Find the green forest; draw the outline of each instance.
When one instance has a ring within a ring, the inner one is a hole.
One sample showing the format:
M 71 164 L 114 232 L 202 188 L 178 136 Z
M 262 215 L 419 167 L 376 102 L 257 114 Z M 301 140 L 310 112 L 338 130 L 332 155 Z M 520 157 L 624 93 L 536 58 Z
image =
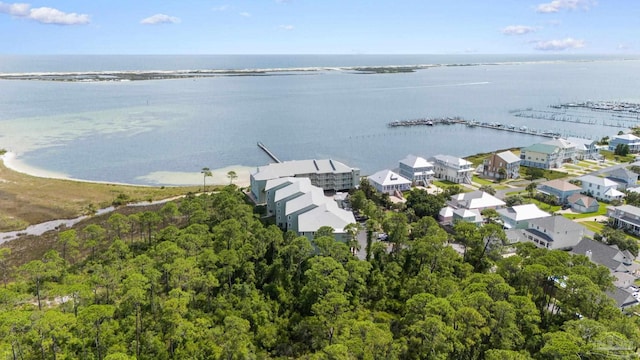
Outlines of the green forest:
M 159 210 L 125 215 L 114 213 L 99 222 L 59 232 L 56 246 L 40 258 L 11 269 L 7 264 L 7 252 L 0 249 L 0 268 L 4 282 L 0 288 L 0 357 L 8 359 L 450 359 L 462 360 L 579 359 L 635 359 L 640 341 L 640 316 L 620 311 L 604 291 L 614 288 L 609 270 L 591 263 L 586 257 L 519 244 L 515 256 L 499 256 L 505 232 L 494 223 L 479 227 L 461 222 L 447 233 L 431 216 L 447 195 L 414 193 L 404 209 L 385 208 L 385 199 L 376 199 L 364 189 L 353 194 L 354 207 L 365 209 L 369 219 L 360 227 L 368 234 L 367 260 L 360 260 L 351 252 L 356 243 L 335 242 L 330 228 L 321 228 L 312 241 L 266 223 L 237 187 L 231 185 L 213 194 L 193 195 L 165 205 Z M 388 233 L 388 242 L 372 241 L 377 231 Z M 447 244 L 452 241 L 462 245 L 463 256 Z

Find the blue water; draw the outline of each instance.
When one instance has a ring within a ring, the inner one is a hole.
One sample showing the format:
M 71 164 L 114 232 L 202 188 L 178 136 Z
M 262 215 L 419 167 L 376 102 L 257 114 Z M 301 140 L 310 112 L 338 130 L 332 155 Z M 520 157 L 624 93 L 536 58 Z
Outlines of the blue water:
M 509 110 L 531 108 L 543 110 L 554 104 L 590 100 L 603 100 L 639 102 L 640 60 L 608 57 L 581 57 L 470 55 L 444 56 L 352 56 L 0 56 L 0 73 L 212 69 L 250 69 L 429 64 L 481 64 L 474 66 L 441 66 L 410 73 L 364 75 L 348 71 L 324 71 L 277 75 L 95 83 L 0 80 L 0 147 L 16 152 L 20 160 L 34 167 L 68 174 L 71 178 L 144 184 L 143 176 L 156 171 L 197 172 L 203 167 L 219 168 L 231 165 L 259 166 L 270 161 L 255 145 L 260 140 L 282 159 L 332 158 L 361 169 L 364 174 L 397 166 L 398 160 L 411 153 L 428 157 L 440 153 L 462 156 L 498 149 L 531 145 L 544 139 L 535 136 L 453 125 L 424 128 L 386 128 L 389 121 L 422 117 L 461 116 L 465 118 L 555 131 L 570 135 L 594 138 L 614 135 L 622 129 L 599 125 L 595 126 L 514 117 Z

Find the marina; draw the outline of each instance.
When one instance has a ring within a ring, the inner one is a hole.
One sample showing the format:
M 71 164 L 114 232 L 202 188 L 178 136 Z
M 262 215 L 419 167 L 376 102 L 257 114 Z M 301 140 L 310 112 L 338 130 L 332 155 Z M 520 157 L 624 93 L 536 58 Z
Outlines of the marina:
M 480 122 L 473 120 L 466 120 L 460 117 L 447 117 L 443 118 L 423 118 L 408 120 L 393 121 L 386 125 L 391 128 L 404 127 L 427 126 L 461 124 L 471 128 L 478 127 L 516 133 L 532 135 L 550 138 L 560 137 L 567 134 L 562 134 L 556 131 L 540 130 L 529 128 L 525 126 L 517 127 L 514 125 L 504 125 L 498 122 Z

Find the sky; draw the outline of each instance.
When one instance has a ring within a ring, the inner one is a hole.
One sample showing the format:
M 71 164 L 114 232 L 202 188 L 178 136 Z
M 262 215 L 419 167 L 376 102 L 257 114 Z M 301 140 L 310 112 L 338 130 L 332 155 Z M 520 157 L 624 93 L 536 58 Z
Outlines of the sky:
M 499 54 L 569 53 L 574 54 L 640 54 L 640 0 L 321 0 L 173 0 L 43 0 L 27 2 L 0 2 L 0 54 L 460 54 L 464 53 Z

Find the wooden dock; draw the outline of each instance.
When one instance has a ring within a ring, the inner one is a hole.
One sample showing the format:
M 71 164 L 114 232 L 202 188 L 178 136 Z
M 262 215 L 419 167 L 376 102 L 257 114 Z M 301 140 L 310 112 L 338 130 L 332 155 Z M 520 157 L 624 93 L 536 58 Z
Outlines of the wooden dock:
M 281 161 L 265 146 L 262 142 L 258 141 L 257 144 L 257 146 L 261 149 L 273 160 L 277 163 L 281 163 Z

